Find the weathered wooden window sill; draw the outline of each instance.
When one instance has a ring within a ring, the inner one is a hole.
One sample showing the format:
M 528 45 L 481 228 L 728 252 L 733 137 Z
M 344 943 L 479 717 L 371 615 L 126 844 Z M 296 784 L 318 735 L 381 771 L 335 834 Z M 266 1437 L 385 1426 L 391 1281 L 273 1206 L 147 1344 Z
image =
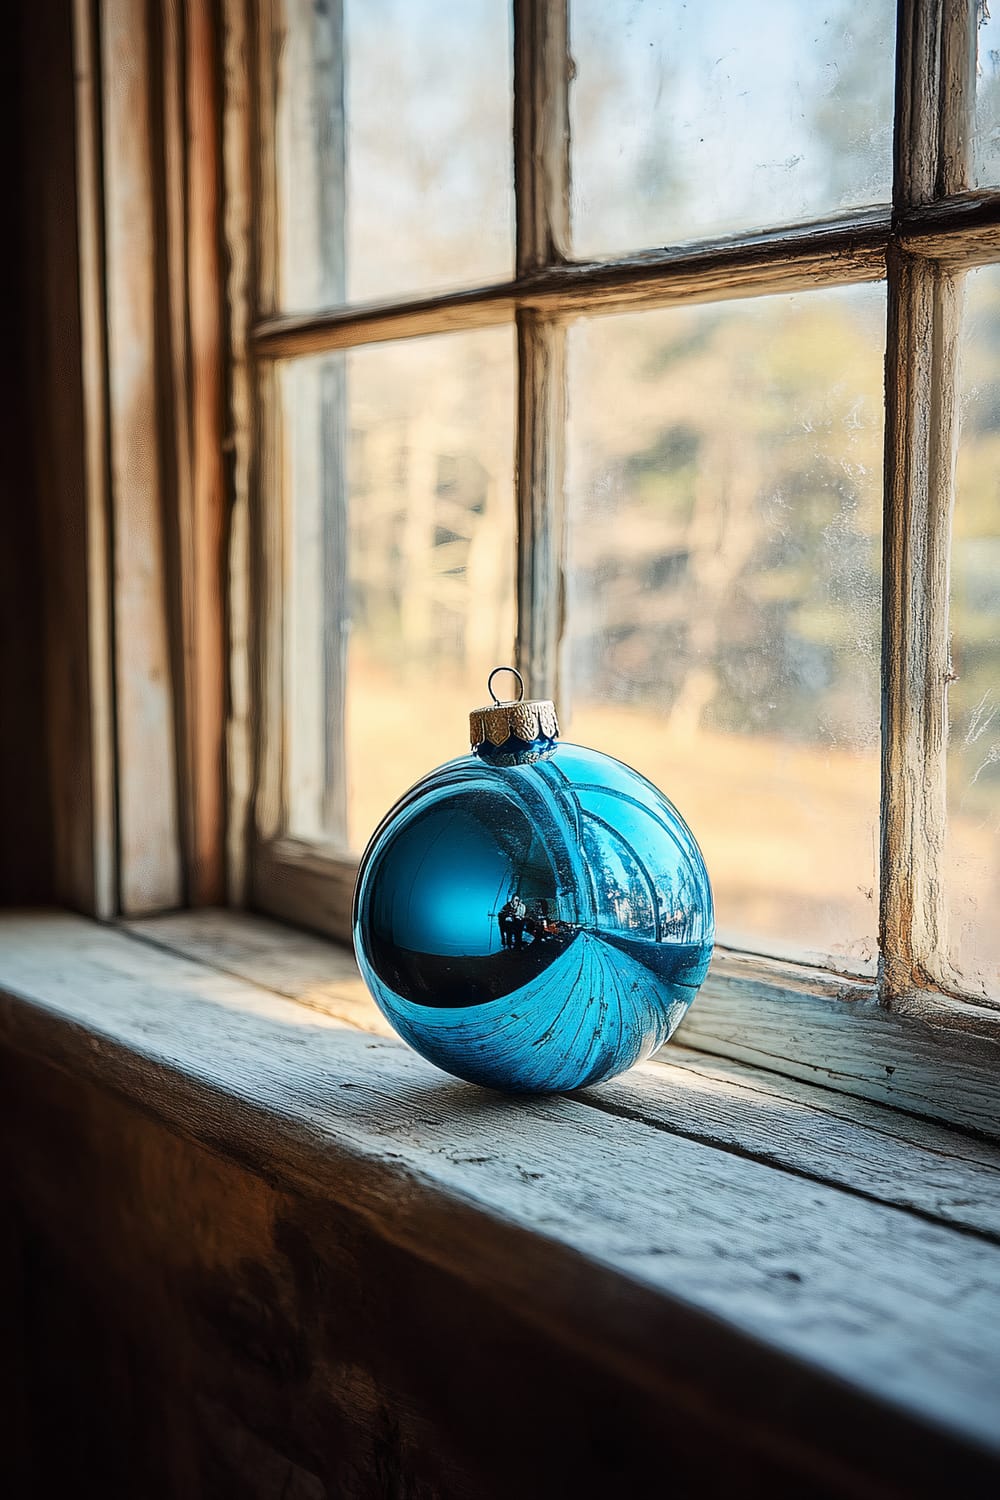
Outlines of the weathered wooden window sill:
M 495 1492 L 512 1453 L 536 1454 L 518 1494 L 532 1495 L 551 1483 L 540 1433 L 560 1431 L 560 1393 L 535 1387 L 531 1347 L 565 1357 L 580 1372 L 599 1370 L 615 1392 L 605 1435 L 584 1429 L 560 1472 L 608 1484 L 676 1458 L 674 1494 L 741 1472 L 773 1494 L 852 1494 L 996 1493 L 1000 1458 L 1000 1147 L 879 1105 L 677 1046 L 618 1082 L 566 1098 L 508 1100 L 447 1079 L 383 1031 L 344 950 L 289 934 L 286 953 L 274 925 L 227 917 L 167 919 L 125 933 L 62 914 L 0 915 L 0 1060 L 14 1077 L 21 1057 L 85 1080 L 281 1191 L 347 1210 L 377 1240 L 404 1252 L 435 1282 L 473 1291 L 508 1320 L 526 1354 L 523 1390 L 497 1394 L 489 1377 L 494 1348 L 471 1326 L 461 1348 L 451 1326 L 427 1357 L 432 1372 L 480 1370 L 483 1394 L 496 1411 Z M 465 1493 L 477 1460 L 466 1453 L 452 1493 Z M 201 944 L 212 964 L 175 951 Z

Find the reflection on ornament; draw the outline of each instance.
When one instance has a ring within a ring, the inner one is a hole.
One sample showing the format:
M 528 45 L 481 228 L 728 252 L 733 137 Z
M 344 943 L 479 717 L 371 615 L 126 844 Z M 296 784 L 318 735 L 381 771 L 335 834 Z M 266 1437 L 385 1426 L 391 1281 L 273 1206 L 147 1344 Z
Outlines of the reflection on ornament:
M 499 702 L 471 714 L 473 752 L 441 766 L 411 788 L 377 828 L 362 859 L 355 899 L 354 939 L 360 969 L 380 1009 L 401 1036 L 430 1061 L 460 1078 L 510 1092 L 567 1091 L 611 1078 L 648 1056 L 674 1032 L 706 975 L 714 937 L 712 897 L 704 861 L 692 834 L 672 804 L 638 773 L 604 754 L 560 741 L 554 707 L 550 702 Z

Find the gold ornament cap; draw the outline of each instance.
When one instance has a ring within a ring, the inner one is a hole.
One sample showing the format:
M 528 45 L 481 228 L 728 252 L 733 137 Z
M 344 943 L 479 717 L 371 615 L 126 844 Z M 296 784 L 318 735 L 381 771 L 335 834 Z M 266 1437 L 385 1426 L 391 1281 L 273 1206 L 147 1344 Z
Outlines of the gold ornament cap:
M 554 703 L 550 700 L 524 700 L 524 681 L 516 668 L 498 667 L 491 673 L 487 685 L 493 703 L 470 712 L 470 739 L 473 752 L 483 746 L 497 749 L 513 737 L 527 745 L 541 738 L 558 739 L 559 727 Z M 492 684 L 495 677 L 501 672 L 510 672 L 517 680 L 520 695 L 515 700 L 499 700 L 493 690 Z

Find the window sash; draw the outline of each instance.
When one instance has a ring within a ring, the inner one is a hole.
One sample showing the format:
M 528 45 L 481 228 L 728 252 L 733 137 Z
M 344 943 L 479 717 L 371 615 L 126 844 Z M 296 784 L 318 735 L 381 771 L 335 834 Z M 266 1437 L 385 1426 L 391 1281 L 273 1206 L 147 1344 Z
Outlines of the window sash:
M 962 995 L 959 980 L 943 971 L 943 852 L 948 658 L 948 563 L 958 430 L 955 385 L 964 270 L 1000 258 L 1000 191 L 970 191 L 976 0 L 901 0 L 898 11 L 893 203 L 813 223 L 588 263 L 569 260 L 569 105 L 568 0 L 514 0 L 514 123 L 516 267 L 510 280 L 464 291 L 286 316 L 277 311 L 275 105 L 268 18 L 259 19 L 254 40 L 247 0 L 226 0 L 248 45 L 255 40 L 259 92 L 248 156 L 259 225 L 255 285 L 244 269 L 245 324 L 234 362 L 247 381 L 244 422 L 250 529 L 247 564 L 253 602 L 247 674 L 250 764 L 238 807 L 249 814 L 248 882 L 252 900 L 274 913 L 348 937 L 355 859 L 287 837 L 281 585 L 285 539 L 276 455 L 275 361 L 389 340 L 516 322 L 518 356 L 516 467 L 518 526 L 517 663 L 539 695 L 557 695 L 564 559 L 565 330 L 574 317 L 886 279 L 888 283 L 883 581 L 880 975 L 876 990 L 881 1005 L 969 1028 L 991 1027 L 988 1003 Z

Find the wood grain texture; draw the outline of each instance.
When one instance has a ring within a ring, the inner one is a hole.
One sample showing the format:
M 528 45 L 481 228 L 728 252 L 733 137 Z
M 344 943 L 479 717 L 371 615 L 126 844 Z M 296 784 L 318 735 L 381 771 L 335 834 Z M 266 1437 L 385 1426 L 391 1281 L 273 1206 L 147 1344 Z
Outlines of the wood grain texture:
M 285 43 L 282 0 L 260 0 L 257 4 L 249 3 L 245 9 L 249 70 L 249 134 L 252 156 L 250 163 L 253 187 L 254 217 L 252 283 L 252 309 L 254 317 L 273 315 L 279 310 L 280 243 L 278 220 L 279 186 L 277 172 L 278 60 Z
M 156 425 L 146 438 L 161 450 L 163 481 L 164 589 L 167 603 L 170 661 L 170 686 L 176 730 L 178 825 L 183 903 L 194 893 L 191 864 L 195 840 L 197 791 L 192 784 L 197 723 L 192 694 L 196 667 L 193 612 L 196 557 L 192 425 L 192 350 L 189 291 L 191 228 L 188 217 L 187 8 L 185 0 L 159 0 L 150 10 L 149 67 L 159 65 L 160 79 L 149 81 L 153 144 L 150 166 L 150 188 L 157 211 L 156 234 L 163 247 L 154 268 L 158 315 L 157 340 L 159 403 L 155 416 Z
M 940 111 L 936 189 L 939 198 L 964 192 L 970 188 L 974 136 L 977 52 L 978 0 L 943 0 L 940 51 Z
M 358 1033 L 265 991 L 75 919 L 46 916 L 3 920 L 0 1031 L 10 1070 L 15 1173 L 34 1222 L 47 1213 L 81 1226 L 72 1259 L 126 1296 L 129 1313 L 146 1299 L 136 1338 L 148 1354 L 158 1327 L 176 1324 L 188 1337 L 210 1256 L 228 1329 L 213 1376 L 249 1427 L 291 1443 L 290 1456 L 339 1409 L 346 1424 L 370 1432 L 372 1389 L 392 1392 L 404 1436 L 394 1462 L 415 1466 L 424 1448 L 455 1463 L 425 1494 L 509 1493 L 514 1462 L 532 1493 L 551 1493 L 561 1466 L 583 1493 L 599 1493 L 619 1464 L 627 1487 L 667 1444 L 682 1495 L 748 1462 L 753 1482 L 780 1494 L 931 1494 L 945 1472 L 962 1494 L 986 1494 L 996 1481 L 1000 1353 L 991 1332 L 1000 1304 L 1000 1249 L 970 1235 L 573 1099 L 507 1100 L 445 1079 L 400 1044 Z M 278 1194 L 316 1292 L 295 1312 L 266 1275 L 248 1301 L 261 1195 Z M 137 1110 L 170 1138 L 211 1152 L 194 1160 L 175 1143 L 172 1169 L 147 1154 Z M 78 1108 L 73 1092 L 93 1086 L 122 1100 L 126 1113 Z M 328 1469 L 318 1476 L 330 1494 L 379 1494 L 368 1470 L 337 1488 Z M 522 1457 L 567 1422 L 566 1434 L 537 1469 Z M 611 1468 L 579 1436 L 616 1434 Z M 369 1309 L 363 1337 L 345 1343 L 349 1306 Z M 415 1352 L 399 1390 L 393 1328 Z M 220 1354 L 201 1320 L 189 1351 L 195 1358 Z M 28 1057 L 74 1077 L 39 1087 Z M 504 1327 L 518 1350 L 518 1377 L 502 1355 Z M 284 1361 L 304 1336 L 310 1354 L 302 1368 Z M 242 1399 L 262 1368 L 273 1372 L 246 1407 Z M 599 1401 L 583 1398 L 597 1370 Z M 491 1358 L 500 1358 L 504 1380 L 492 1381 Z M 312 1374 L 297 1388 L 292 1368 Z
M 514 171 L 516 214 L 516 261 L 519 274 L 566 261 L 570 248 L 570 127 L 569 94 L 571 66 L 567 0 L 514 0 Z
M 899 243 L 905 248 L 955 269 L 987 263 L 1000 258 L 1000 193 L 992 191 L 962 193 L 950 199 L 918 206 L 901 220 L 898 229 Z
M 679 247 L 672 247 L 595 263 L 561 263 L 525 273 L 509 282 L 400 302 L 324 310 L 309 314 L 261 317 L 249 335 L 259 358 L 276 359 L 401 338 L 507 323 L 519 307 L 531 308 L 554 316 L 601 315 L 684 302 L 704 302 L 884 279 L 887 248 L 894 238 L 931 259 L 970 265 L 994 260 L 1000 252 L 1000 192 L 985 190 L 959 193 L 934 201 L 922 201 L 898 210 L 892 219 L 885 208 L 858 210 L 845 217 Z
M 194 906 L 217 903 L 225 896 L 224 721 L 226 703 L 223 542 L 226 509 L 223 440 L 222 288 L 219 249 L 221 231 L 218 38 L 214 7 L 205 0 L 161 0 L 158 50 L 162 63 L 163 212 L 166 248 L 161 295 L 166 306 L 162 358 L 165 365 L 163 415 L 173 691 L 178 728 L 179 812 L 185 899 Z
M 896 211 L 904 211 L 934 198 L 938 177 L 940 130 L 942 0 L 899 0 L 897 10 L 893 204 Z
M 633 255 L 599 263 L 561 263 L 525 272 L 510 282 L 400 302 L 258 319 L 251 331 L 252 347 L 259 358 L 275 359 L 374 342 L 491 325 L 509 321 L 516 308 L 523 307 L 550 314 L 613 313 L 645 306 L 660 307 L 679 301 L 710 301 L 815 286 L 844 284 L 875 279 L 885 275 L 885 252 L 892 227 L 887 209 L 867 209 L 832 220 Z
M 138 0 L 101 0 L 101 23 L 105 180 L 110 442 L 113 520 L 120 902 L 124 912 L 135 913 L 179 905 L 182 893 L 175 720 L 165 572 L 164 440 L 159 419 L 161 401 L 157 269 L 160 259 L 153 150 L 154 120 L 147 7 Z
M 147 919 L 133 920 L 124 925 L 129 933 L 164 950 L 191 959 L 318 1010 L 350 1026 L 384 1036 L 395 1035 L 374 1002 L 360 974 L 351 948 L 251 913 L 226 910 L 182 912 Z
M 254 406 L 256 414 L 249 478 L 248 543 L 248 586 L 253 603 L 249 624 L 249 735 L 252 757 L 248 828 L 249 896 L 252 902 L 257 885 L 262 891 L 269 875 L 262 852 L 283 835 L 287 826 L 286 770 L 288 725 L 286 718 L 285 675 L 284 582 L 287 565 L 288 538 L 286 534 L 279 414 L 280 386 L 276 367 L 258 364 L 254 371 Z
M 535 312 L 526 309 L 517 314 L 518 386 L 515 479 L 517 513 L 516 658 L 530 697 L 558 699 L 560 648 L 565 612 L 565 506 L 564 487 L 566 420 L 566 370 L 565 329 Z
M 551 1337 L 476 1274 L 458 1276 L 437 1265 L 434 1243 L 469 1231 L 468 1220 L 410 1205 L 426 1233 L 419 1251 L 384 1238 L 363 1214 L 315 1193 L 289 1190 L 172 1132 L 94 1086 L 63 1078 L 26 1058 L 0 1055 L 6 1109 L 0 1121 L 4 1176 L 6 1285 L 19 1292 L 21 1404 L 3 1414 L 21 1418 L 4 1454 L 23 1453 L 23 1492 L 172 1500 L 295 1500 L 537 1496 L 658 1493 L 669 1461 L 671 1495 L 920 1495 L 930 1487 L 906 1488 L 914 1460 L 895 1461 L 895 1479 L 880 1483 L 885 1447 L 901 1438 L 898 1418 L 881 1435 L 851 1396 L 833 1389 L 828 1419 L 848 1432 L 821 1458 L 813 1443 L 818 1413 L 790 1438 L 780 1433 L 804 1406 L 801 1370 L 787 1376 L 730 1351 L 729 1378 L 749 1390 L 728 1412 L 699 1378 L 720 1352 L 714 1330 L 705 1343 L 695 1317 L 659 1329 L 686 1379 L 672 1383 L 665 1368 L 654 1391 L 638 1372 Z M 919 1441 L 917 1457 L 933 1472 L 950 1473 L 969 1495 L 988 1493 L 989 1467 L 941 1438 Z M 633 1322 L 633 1308 L 610 1309 L 571 1260 L 562 1275 L 600 1321 Z M 52 1443 L 46 1414 L 58 1410 L 61 1441 Z M 781 1410 L 781 1421 L 758 1422 L 763 1405 Z M 753 1374 L 768 1379 L 766 1396 L 756 1395 Z M 525 1245 L 505 1239 L 501 1247 L 524 1254 Z
M 268 841 L 261 839 L 255 844 L 249 898 L 253 906 L 293 924 L 333 935 L 345 942 L 350 942 L 353 898 L 357 872 L 357 860 L 326 852 L 291 838 L 275 838 Z M 276 790 L 271 786 L 271 796 L 264 809 L 276 806 Z M 258 812 L 258 828 L 262 815 Z
M 73 791 L 73 873 L 60 898 L 96 917 L 109 918 L 118 910 L 118 860 L 116 810 L 113 633 L 111 580 L 113 565 L 110 530 L 110 482 L 108 459 L 107 333 L 105 323 L 104 281 L 105 277 L 100 86 L 96 5 L 93 0 L 73 0 L 73 46 L 76 95 L 76 152 L 81 358 L 84 429 L 86 536 L 85 629 L 78 622 L 74 638 L 87 644 L 88 705 L 81 717 L 89 739 L 88 751 L 74 751 L 79 769 L 90 765 L 89 796 Z
M 675 1042 L 662 1049 L 653 1061 L 613 1082 L 577 1096 L 593 1106 L 637 1118 L 657 1128 L 692 1137 L 936 1219 L 1000 1239 L 1000 1148 L 892 1108 L 699 1052 Z M 221 911 L 175 914 L 128 923 L 128 930 L 146 941 L 285 996 L 374 1035 L 394 1035 L 371 998 L 349 949 L 250 915 Z
M 791 1171 L 811 1180 L 832 1183 L 862 1197 L 904 1208 L 930 1221 L 961 1226 L 994 1242 L 1000 1241 L 1000 1146 L 968 1140 L 945 1128 L 895 1111 L 711 1057 L 671 1043 L 650 1063 L 592 1094 L 597 1107 Z
M 188 512 L 183 519 L 184 550 L 180 577 L 182 645 L 181 692 L 185 713 L 185 856 L 187 899 L 194 906 L 217 904 L 225 895 L 224 725 L 226 701 L 223 540 L 226 506 L 223 440 L 223 361 L 221 236 L 220 43 L 212 0 L 185 0 L 184 94 L 186 277 L 182 285 L 187 324 L 188 391 L 177 393 L 189 403 L 187 424 Z
M 10 160 L 17 164 L 12 178 L 4 345 L 11 365 L 5 395 L 5 449 L 10 455 L 2 538 L 1 677 L 4 682 L 0 885 L 10 899 L 55 899 L 106 916 L 115 909 L 106 489 L 103 482 L 103 361 L 100 339 L 101 200 L 93 179 L 100 148 L 92 57 L 76 44 L 74 7 L 46 0 L 18 17 L 6 55 L 16 78 L 5 82 Z
M 872 982 L 806 967 L 717 949 L 707 981 L 679 1030 L 678 1040 L 701 1051 L 934 1120 L 1000 1139 L 1000 1046 L 993 1012 L 937 996 L 926 1002 L 913 1001 L 903 1014 L 879 1006 Z M 356 980 L 349 950 L 252 916 L 206 913 L 163 918 L 141 928 L 142 933 L 212 963 L 216 948 L 227 955 L 224 967 L 296 998 L 309 994 L 309 1004 L 336 1005 L 331 1013 L 365 1028 L 373 1025 L 373 1008 Z M 290 842 L 265 853 L 266 907 L 290 919 L 350 942 L 350 918 L 355 872 L 351 863 L 331 860 Z M 325 971 L 332 976 L 330 998 L 325 998 L 319 977 Z M 265 969 L 254 968 L 262 948 L 273 956 Z
M 897 1015 L 877 1004 L 872 990 L 844 982 L 810 990 L 784 981 L 780 965 L 734 958 L 716 962 L 677 1036 L 694 1048 L 884 1103 L 995 1138 L 1000 1137 L 1000 1043 L 993 1037 L 970 1036 L 948 1025 L 946 1015 Z
M 961 331 L 962 281 L 934 264 L 895 250 L 890 260 L 883 551 L 881 900 L 880 928 L 883 998 L 890 1004 L 914 988 L 928 985 L 959 989 L 959 977 L 946 975 L 947 934 L 943 872 L 946 825 L 947 688 L 951 670 L 948 613 L 952 515 L 959 426 L 957 375 Z
M 459 331 L 509 322 L 515 304 L 511 284 L 504 283 L 468 291 L 445 293 L 388 305 L 364 305 L 306 314 L 271 314 L 256 320 L 249 335 L 254 354 L 261 359 L 277 359 L 321 353 L 363 344 L 395 340 L 403 337 Z
M 250 583 L 250 476 L 253 460 L 253 381 L 247 342 L 254 297 L 253 277 L 256 260 L 251 119 L 255 73 L 253 14 L 246 0 L 223 0 L 222 141 L 224 183 L 223 216 L 226 274 L 224 294 L 226 347 L 225 434 L 221 446 L 226 459 L 228 518 L 225 538 L 227 655 L 226 776 L 226 868 L 228 899 L 238 906 L 245 900 L 252 775 L 251 668 L 250 651 L 253 605 Z

